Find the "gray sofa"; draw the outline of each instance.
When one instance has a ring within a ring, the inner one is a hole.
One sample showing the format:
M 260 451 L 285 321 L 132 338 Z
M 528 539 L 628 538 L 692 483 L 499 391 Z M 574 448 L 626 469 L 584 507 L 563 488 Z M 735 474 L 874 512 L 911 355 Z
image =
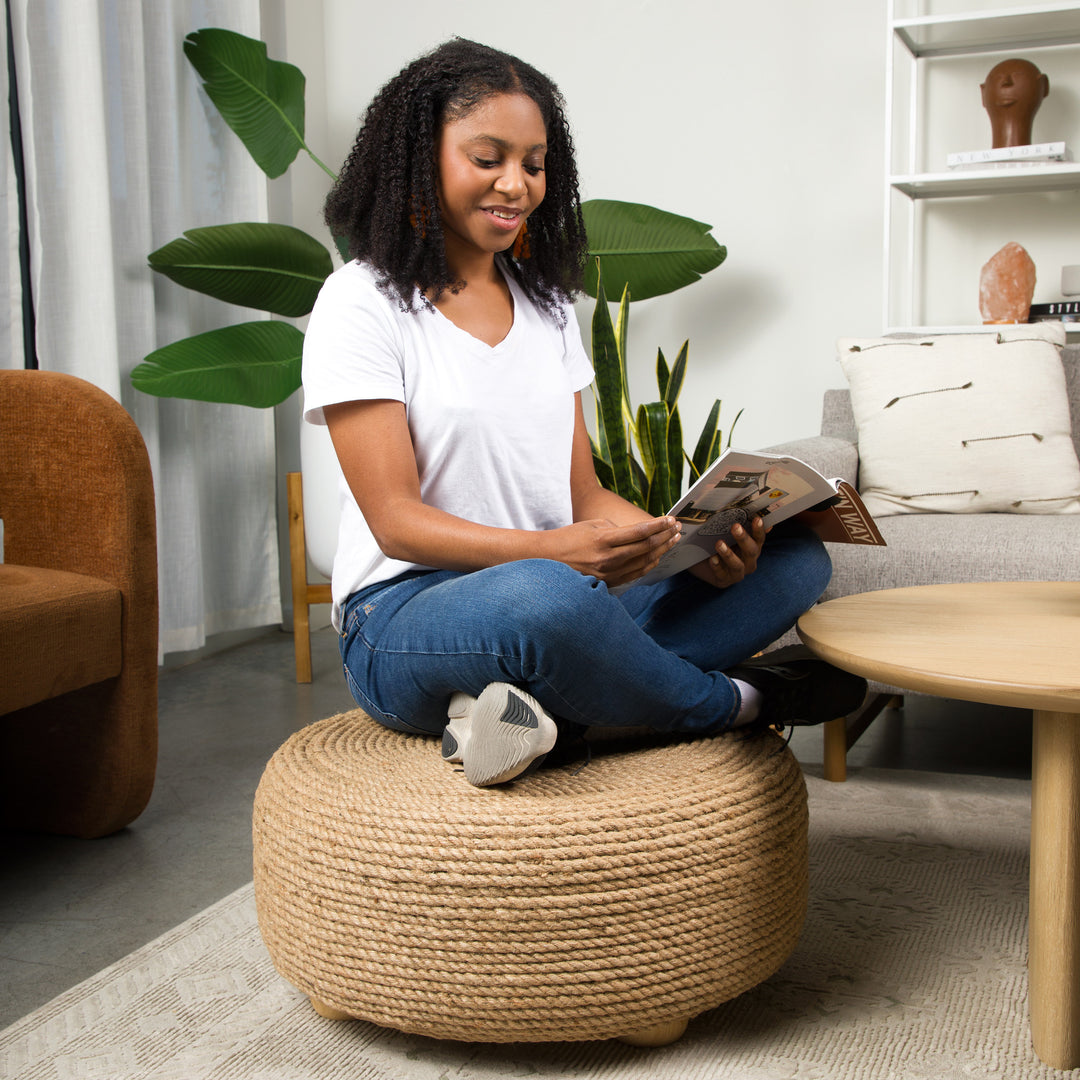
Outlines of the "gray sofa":
M 1080 515 L 991 514 L 912 514 L 882 517 L 876 521 L 888 545 L 884 548 L 839 544 L 829 545 L 834 567 L 832 579 L 823 599 L 874 590 L 927 584 L 1003 580 L 1080 580 Z M 848 391 L 835 389 L 825 392 L 821 434 L 769 448 L 807 461 L 826 476 L 843 478 L 858 486 L 858 455 L 857 432 Z M 844 780 L 844 754 L 890 698 L 901 691 L 872 683 L 872 694 L 861 714 L 826 726 L 825 776 L 829 779 Z M 1066 345 L 1063 356 L 1071 412 L 1073 441 L 1080 456 L 1080 344 Z M 793 631 L 780 644 L 798 640 Z

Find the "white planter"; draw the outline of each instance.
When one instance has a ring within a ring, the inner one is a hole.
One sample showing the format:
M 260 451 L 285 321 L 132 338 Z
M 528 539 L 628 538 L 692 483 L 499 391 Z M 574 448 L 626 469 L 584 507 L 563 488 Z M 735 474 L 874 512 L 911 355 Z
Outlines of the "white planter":
M 340 468 L 327 427 L 300 421 L 300 446 L 305 537 L 309 563 L 321 574 L 330 578 L 337 545 L 340 516 L 339 490 Z

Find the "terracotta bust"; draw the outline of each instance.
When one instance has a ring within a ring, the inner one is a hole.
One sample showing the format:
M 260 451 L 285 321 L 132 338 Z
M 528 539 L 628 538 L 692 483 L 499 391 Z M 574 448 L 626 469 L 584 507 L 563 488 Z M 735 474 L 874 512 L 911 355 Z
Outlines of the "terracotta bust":
M 992 68 L 981 87 L 982 102 L 990 117 L 992 126 L 993 148 L 1031 145 L 1033 119 L 1043 100 L 1049 94 L 1049 79 L 1030 61 L 1015 58 L 1002 61 Z

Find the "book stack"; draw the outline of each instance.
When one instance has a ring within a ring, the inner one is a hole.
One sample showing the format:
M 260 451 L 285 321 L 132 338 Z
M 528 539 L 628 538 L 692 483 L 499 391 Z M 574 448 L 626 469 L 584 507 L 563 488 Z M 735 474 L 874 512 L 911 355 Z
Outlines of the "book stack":
M 1052 302 L 1031 304 L 1028 322 L 1053 321 L 1060 321 L 1074 323 L 1080 323 L 1080 300 L 1065 300 Z
M 1073 160 L 1072 153 L 1064 142 L 1050 142 L 1020 146 L 952 153 L 947 156 L 946 163 L 949 170 L 996 169 L 1008 169 L 1025 168 L 1037 165 L 1069 163 Z

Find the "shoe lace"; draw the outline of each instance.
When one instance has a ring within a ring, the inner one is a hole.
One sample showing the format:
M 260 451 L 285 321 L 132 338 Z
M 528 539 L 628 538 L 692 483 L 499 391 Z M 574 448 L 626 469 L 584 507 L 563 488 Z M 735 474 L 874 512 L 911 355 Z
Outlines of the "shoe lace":
M 583 733 L 579 733 L 577 738 L 581 740 L 585 747 L 586 756 L 584 761 L 570 774 L 573 778 L 579 775 L 587 766 L 591 764 L 592 758 L 592 748 L 590 743 Z

